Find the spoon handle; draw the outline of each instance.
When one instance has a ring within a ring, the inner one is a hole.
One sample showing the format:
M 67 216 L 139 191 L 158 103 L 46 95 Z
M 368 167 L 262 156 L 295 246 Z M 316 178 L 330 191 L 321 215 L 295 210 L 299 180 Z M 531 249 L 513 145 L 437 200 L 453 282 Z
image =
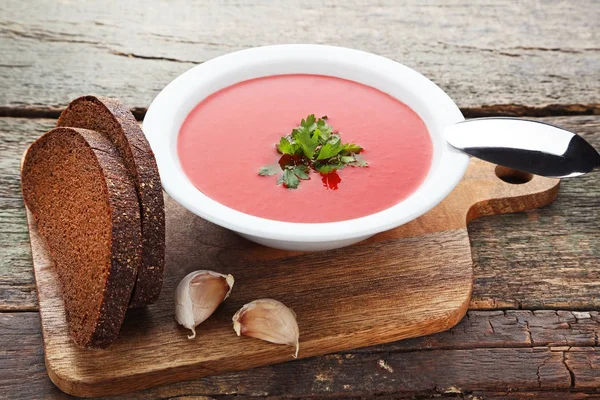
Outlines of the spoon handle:
M 586 141 L 581 136 L 556 126 L 541 122 L 515 118 L 494 117 L 467 120 L 448 126 L 445 131 L 446 140 L 454 147 L 472 156 L 497 164 L 535 174 L 550 177 L 570 177 L 584 174 L 600 166 L 600 154 Z

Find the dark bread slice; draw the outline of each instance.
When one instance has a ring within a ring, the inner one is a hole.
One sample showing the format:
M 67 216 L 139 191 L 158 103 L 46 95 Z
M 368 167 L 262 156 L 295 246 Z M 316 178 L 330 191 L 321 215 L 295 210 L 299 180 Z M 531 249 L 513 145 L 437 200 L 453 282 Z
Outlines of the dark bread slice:
M 37 224 L 38 229 L 48 246 L 61 284 L 68 326 L 71 336 L 77 344 L 87 347 L 106 347 L 117 338 L 131 297 L 141 259 L 142 244 L 138 197 L 133 183 L 119 154 L 110 141 L 100 133 L 83 129 L 55 128 L 45 134 L 32 144 L 27 151 L 22 164 L 21 177 L 23 197 Z
M 57 125 L 89 129 L 104 133 L 113 143 L 121 154 L 126 167 L 132 177 L 136 187 L 140 204 L 142 239 L 142 261 L 129 307 L 138 307 L 150 304 L 156 301 L 161 291 L 163 279 L 165 250 L 165 225 L 164 206 L 161 183 L 154 155 L 141 129 L 132 114 L 119 100 L 92 96 L 85 96 L 74 100 L 60 115 Z

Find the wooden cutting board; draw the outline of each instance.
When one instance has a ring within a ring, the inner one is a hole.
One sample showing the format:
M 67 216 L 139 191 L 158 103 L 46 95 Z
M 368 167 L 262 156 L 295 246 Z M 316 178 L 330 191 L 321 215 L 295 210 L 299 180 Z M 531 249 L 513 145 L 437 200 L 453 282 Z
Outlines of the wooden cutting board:
M 232 328 L 231 316 L 244 304 L 254 299 L 268 297 L 282 301 L 297 313 L 300 330 L 300 358 L 425 335 L 448 329 L 458 323 L 467 310 L 472 290 L 473 272 L 467 222 L 479 216 L 521 211 L 544 206 L 557 196 L 559 180 L 536 177 L 523 184 L 505 183 L 496 174 L 513 181 L 524 181 L 530 177 L 474 159 L 461 183 L 440 205 L 422 217 L 394 230 L 382 233 L 366 241 L 350 247 L 327 252 L 299 253 L 276 250 L 257 245 L 190 213 L 166 196 L 167 246 L 165 282 L 160 300 L 148 308 L 129 311 L 118 340 L 108 350 L 85 350 L 77 347 L 69 338 L 57 277 L 31 215 L 28 215 L 33 260 L 44 340 L 46 367 L 52 381 L 65 392 L 81 396 L 97 396 L 124 393 L 166 383 L 292 360 L 293 348 L 236 336 Z M 187 273 L 198 269 L 209 269 L 235 275 L 235 285 L 231 295 L 211 318 L 197 328 L 197 339 L 187 340 L 188 331 L 175 323 L 173 293 L 177 284 Z

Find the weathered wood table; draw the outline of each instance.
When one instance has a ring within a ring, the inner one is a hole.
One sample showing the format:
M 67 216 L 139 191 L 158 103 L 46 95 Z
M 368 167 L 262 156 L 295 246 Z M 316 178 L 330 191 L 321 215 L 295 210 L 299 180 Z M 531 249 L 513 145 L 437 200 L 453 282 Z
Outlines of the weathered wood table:
M 120 97 L 141 117 L 152 99 L 169 81 L 193 65 L 226 52 L 264 44 L 296 42 L 326 43 L 363 49 L 395 59 L 424 73 L 450 94 L 467 116 L 516 115 L 540 118 L 578 132 L 600 149 L 600 7 L 595 0 L 572 2 L 546 0 L 518 4 L 510 0 L 492 0 L 481 4 L 460 0 L 432 2 L 358 1 L 157 1 L 99 2 L 2 0 L 0 10 L 0 398 L 67 398 L 53 386 L 46 374 L 25 215 L 20 193 L 19 160 L 27 145 L 54 124 L 59 111 L 71 98 L 90 93 Z M 598 345 L 600 317 L 600 173 L 563 182 L 557 201 L 543 210 L 479 219 L 470 225 L 475 271 L 474 293 L 468 316 L 453 330 L 432 336 L 171 385 L 131 394 L 126 398 L 216 398 L 311 397 L 452 398 L 485 399 L 516 398 L 575 399 L 600 398 L 600 353 Z

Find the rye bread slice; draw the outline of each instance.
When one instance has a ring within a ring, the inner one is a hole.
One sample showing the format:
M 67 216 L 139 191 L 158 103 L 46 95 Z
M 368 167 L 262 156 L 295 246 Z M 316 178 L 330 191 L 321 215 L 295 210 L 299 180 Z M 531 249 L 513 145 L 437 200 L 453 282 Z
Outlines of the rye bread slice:
M 161 183 L 154 155 L 141 129 L 131 112 L 118 100 L 104 97 L 84 96 L 72 101 L 59 117 L 57 125 L 89 129 L 104 133 L 113 143 L 121 154 L 126 167 L 133 179 L 138 195 L 140 207 L 142 238 L 142 261 L 129 307 L 138 307 L 150 304 L 157 300 L 162 287 L 164 267 L 165 247 L 165 225 L 164 206 Z
M 83 129 L 55 128 L 34 142 L 27 151 L 22 164 L 21 177 L 23 197 L 37 224 L 38 230 L 46 242 L 55 266 L 61 286 L 69 331 L 75 342 L 83 347 L 106 347 L 117 338 L 131 297 L 141 259 L 142 242 L 138 200 L 134 185 L 119 154 L 110 141 L 100 133 Z

